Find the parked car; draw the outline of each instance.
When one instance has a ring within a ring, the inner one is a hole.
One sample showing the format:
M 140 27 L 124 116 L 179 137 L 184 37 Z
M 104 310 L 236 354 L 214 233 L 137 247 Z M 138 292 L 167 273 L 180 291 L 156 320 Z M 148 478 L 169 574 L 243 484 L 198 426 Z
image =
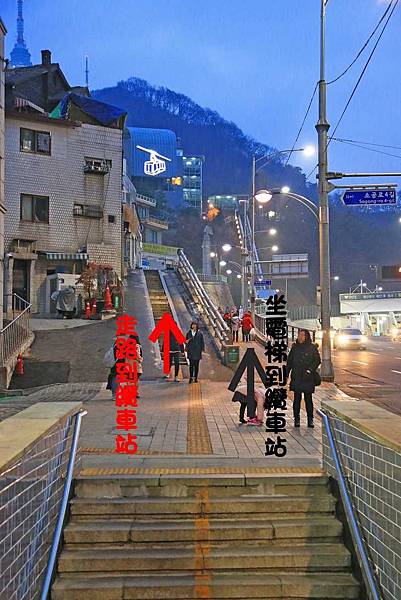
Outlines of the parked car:
M 357 348 L 363 350 L 365 350 L 367 346 L 367 338 L 359 329 L 349 328 L 344 328 L 339 330 L 336 334 L 334 338 L 334 349 L 344 349 Z
M 401 342 L 401 328 L 395 327 L 392 330 L 391 335 L 393 343 L 394 342 Z

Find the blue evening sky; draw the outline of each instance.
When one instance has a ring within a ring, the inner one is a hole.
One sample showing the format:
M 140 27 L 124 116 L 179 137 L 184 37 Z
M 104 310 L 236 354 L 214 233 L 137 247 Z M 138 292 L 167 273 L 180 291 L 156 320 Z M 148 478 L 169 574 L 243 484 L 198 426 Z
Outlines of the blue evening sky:
M 90 88 L 111 86 L 120 80 L 136 76 L 185 94 L 201 105 L 210 107 L 257 139 L 281 149 L 291 147 L 318 76 L 319 0 L 124 0 L 71 0 L 67 3 L 50 0 L 24 0 L 25 38 L 34 63 L 40 62 L 40 49 L 51 48 L 53 61 L 58 61 L 71 84 L 84 84 L 84 56 L 90 55 Z M 400 146 L 401 78 L 400 74 L 401 24 L 401 2 L 394 14 L 338 132 L 339 136 L 370 142 Z M 327 79 L 334 77 L 351 61 L 378 21 L 389 0 L 328 0 Z M 365 171 L 401 171 L 401 150 L 387 150 L 400 158 L 381 155 L 336 143 L 330 145 L 330 166 L 332 170 Z M 361 70 L 368 53 L 367 52 L 340 82 L 329 86 L 329 121 L 335 123 Z M 16 0 L 0 0 L 0 13 L 8 29 L 7 56 L 14 45 L 16 33 Z M 315 102 L 299 144 L 316 143 L 315 123 L 317 106 Z M 314 166 L 313 159 L 305 160 L 298 156 L 291 161 L 307 170 Z

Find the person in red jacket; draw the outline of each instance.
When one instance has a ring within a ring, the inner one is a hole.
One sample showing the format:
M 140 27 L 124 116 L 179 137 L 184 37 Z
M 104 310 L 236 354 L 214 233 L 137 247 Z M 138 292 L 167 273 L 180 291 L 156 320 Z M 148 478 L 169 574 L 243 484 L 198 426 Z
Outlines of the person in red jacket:
M 245 342 L 249 342 L 250 340 L 250 332 L 251 330 L 254 326 L 252 320 L 250 312 L 246 312 L 243 317 L 242 320 L 242 331 L 243 341 Z

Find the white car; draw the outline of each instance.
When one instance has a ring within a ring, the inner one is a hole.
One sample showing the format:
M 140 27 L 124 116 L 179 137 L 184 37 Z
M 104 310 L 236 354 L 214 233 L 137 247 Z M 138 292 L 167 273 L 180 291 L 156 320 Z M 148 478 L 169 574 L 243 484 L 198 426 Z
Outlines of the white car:
M 355 348 L 365 350 L 367 346 L 367 338 L 359 329 L 349 328 L 339 329 L 334 338 L 334 349 L 348 349 Z

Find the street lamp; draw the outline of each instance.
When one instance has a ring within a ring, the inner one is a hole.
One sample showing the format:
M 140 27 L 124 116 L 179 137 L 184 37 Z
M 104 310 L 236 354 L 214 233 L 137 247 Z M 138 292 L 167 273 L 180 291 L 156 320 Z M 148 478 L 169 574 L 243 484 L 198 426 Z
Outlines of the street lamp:
M 210 257 L 212 258 L 214 258 L 218 255 L 214 252 L 210 252 Z
M 332 278 L 334 281 L 338 281 L 340 279 L 339 276 L 335 276 Z
M 220 260 L 219 264 L 221 267 L 225 267 L 227 264 L 227 262 L 223 260 Z
M 269 234 L 273 236 L 277 234 L 277 230 L 274 228 L 272 228 L 268 230 Z
M 232 247 L 229 243 L 227 243 L 222 246 L 222 250 L 225 252 L 227 252 L 231 251 Z
M 257 202 L 261 204 L 265 204 L 271 200 L 272 196 L 271 192 L 267 190 L 261 190 L 256 193 L 254 197 L 257 201 Z
M 254 320 L 255 314 L 255 297 L 256 299 L 254 282 L 255 272 L 255 200 L 261 204 L 266 204 L 271 200 L 272 194 L 267 190 L 256 191 L 256 174 L 271 161 L 280 156 L 287 154 L 291 154 L 294 152 L 302 152 L 306 156 L 312 156 L 314 153 L 314 147 L 309 145 L 304 148 L 295 148 L 278 151 L 265 155 L 257 157 L 254 154 L 252 161 L 252 206 L 251 237 L 251 264 L 252 280 L 251 309 L 252 317 Z
M 226 272 L 227 275 L 231 275 L 232 274 L 232 270 L 231 269 L 227 269 Z

